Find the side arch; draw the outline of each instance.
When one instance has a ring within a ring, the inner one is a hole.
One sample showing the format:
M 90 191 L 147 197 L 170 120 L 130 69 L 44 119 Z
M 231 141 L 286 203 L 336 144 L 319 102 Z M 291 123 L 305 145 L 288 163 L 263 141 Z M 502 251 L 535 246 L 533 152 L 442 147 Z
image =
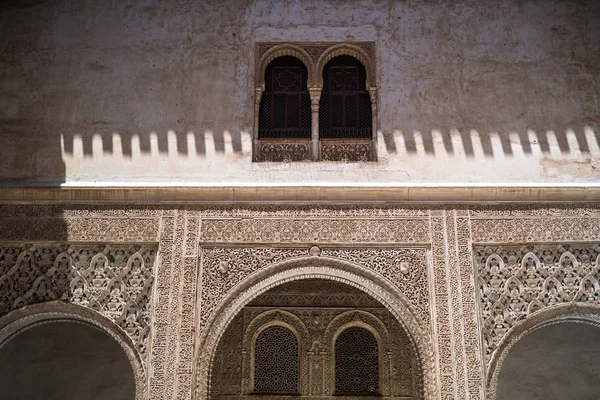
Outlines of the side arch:
M 412 306 L 399 290 L 386 279 L 374 272 L 348 262 L 325 257 L 303 257 L 274 264 L 254 273 L 243 280 L 226 295 L 209 317 L 197 343 L 196 352 L 195 378 L 196 382 L 195 400 L 208 398 L 211 369 L 219 340 L 229 324 L 247 303 L 266 291 L 283 283 L 303 279 L 319 279 L 332 280 L 352 286 L 368 294 L 381 303 L 397 320 L 407 333 L 416 350 L 416 355 L 423 374 L 424 398 L 434 400 L 437 393 L 433 353 L 430 334 L 418 319 Z
M 133 342 L 124 331 L 106 317 L 89 309 L 77 305 L 55 301 L 26 306 L 13 311 L 0 318 L 0 347 L 2 347 L 18 334 L 33 327 L 50 322 L 70 321 L 88 325 L 104 332 L 116 341 L 125 353 L 131 365 L 135 381 L 135 400 L 142 400 L 147 398 L 146 373 L 143 362 Z
M 492 355 L 486 375 L 486 398 L 489 400 L 496 400 L 499 375 L 503 364 L 511 348 L 522 338 L 526 335 L 536 330 L 546 326 L 561 323 L 574 322 L 591 324 L 600 327 L 600 306 L 577 303 L 574 302 L 546 308 L 536 312 L 527 318 L 513 326 L 499 344 L 497 348 Z

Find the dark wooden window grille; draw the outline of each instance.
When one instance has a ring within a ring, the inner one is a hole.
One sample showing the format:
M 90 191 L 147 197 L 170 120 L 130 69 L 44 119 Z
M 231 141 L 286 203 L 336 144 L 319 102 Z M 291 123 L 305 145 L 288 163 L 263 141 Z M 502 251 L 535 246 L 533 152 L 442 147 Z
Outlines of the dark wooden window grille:
M 375 395 L 379 394 L 379 374 L 378 345 L 376 340 L 372 333 L 365 328 L 357 327 L 350 327 L 342 332 L 337 338 L 335 344 L 335 393 L 345 395 Z
M 366 89 L 366 71 L 361 62 L 354 57 L 343 55 L 331 59 L 325 66 L 323 72 L 323 87 L 320 101 L 319 120 L 319 138 L 372 138 L 372 111 L 370 97 Z
M 259 139 L 266 138 L 311 138 L 311 116 L 310 97 L 307 87 L 307 67 L 298 59 L 291 56 L 283 56 L 275 59 L 267 67 L 265 73 L 265 90 L 262 95 L 259 107 Z
M 259 393 L 272 394 L 283 393 L 294 394 L 299 392 L 299 351 L 297 339 L 293 332 L 282 326 L 272 326 L 264 329 L 258 336 L 255 344 L 254 375 L 254 392 Z

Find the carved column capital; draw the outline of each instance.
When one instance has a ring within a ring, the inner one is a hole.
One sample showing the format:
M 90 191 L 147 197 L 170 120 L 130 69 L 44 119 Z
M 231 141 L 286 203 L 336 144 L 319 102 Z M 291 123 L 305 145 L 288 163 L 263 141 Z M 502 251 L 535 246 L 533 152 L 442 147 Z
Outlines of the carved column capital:
M 322 88 L 317 86 L 313 86 L 315 87 L 309 87 L 309 91 L 311 102 L 312 107 L 318 106 L 319 104 Z
M 368 90 L 370 97 L 371 102 L 373 107 L 376 107 L 377 101 L 376 95 L 377 89 L 376 87 L 372 86 L 373 87 L 369 87 Z

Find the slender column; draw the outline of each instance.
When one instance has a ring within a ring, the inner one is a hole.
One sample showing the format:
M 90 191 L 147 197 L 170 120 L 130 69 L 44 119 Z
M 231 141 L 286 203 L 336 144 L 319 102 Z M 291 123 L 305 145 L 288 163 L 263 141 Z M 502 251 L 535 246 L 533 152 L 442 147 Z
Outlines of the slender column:
M 376 87 L 369 87 L 369 93 L 371 102 L 372 112 L 372 140 L 371 157 L 371 161 L 377 161 L 377 106 Z
M 259 161 L 259 150 L 260 152 L 259 144 L 260 146 L 259 139 L 259 131 L 258 133 L 259 125 L 259 110 L 262 93 L 264 89 L 262 86 L 256 86 L 255 89 L 254 117 L 254 121 L 253 144 L 253 150 L 252 155 L 253 161 Z
M 319 137 L 319 104 L 321 93 L 322 87 L 310 87 L 309 90 L 311 101 L 311 119 L 312 123 L 311 128 L 311 146 L 312 160 L 316 161 L 320 160 Z

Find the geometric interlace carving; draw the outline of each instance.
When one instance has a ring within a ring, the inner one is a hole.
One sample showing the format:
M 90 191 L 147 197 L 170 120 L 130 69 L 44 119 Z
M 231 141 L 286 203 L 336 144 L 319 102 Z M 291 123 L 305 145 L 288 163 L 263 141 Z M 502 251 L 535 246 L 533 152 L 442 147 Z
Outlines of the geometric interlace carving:
M 517 322 L 544 308 L 568 302 L 576 302 L 600 305 L 600 246 L 534 246 L 517 248 L 487 247 L 475 250 L 479 274 L 478 278 L 483 322 L 483 336 L 487 362 L 502 339 Z
M 155 249 L 144 246 L 120 245 L 92 246 L 62 245 L 17 245 L 0 247 L 0 316 L 27 305 L 58 300 L 87 307 L 107 317 L 123 329 L 133 341 L 142 356 L 146 353 L 150 324 L 150 311 L 153 277 L 152 271 L 155 255 Z
M 357 395 L 378 394 L 379 390 L 379 372 L 378 349 L 377 341 L 371 332 L 364 328 L 360 327 L 351 327 L 344 330 L 337 338 L 335 345 L 335 394 Z
M 256 340 L 255 349 L 255 358 L 254 362 L 255 374 L 254 388 L 256 393 L 298 393 L 299 369 L 298 340 L 292 331 L 282 326 L 271 326 L 264 329 L 259 335 Z

